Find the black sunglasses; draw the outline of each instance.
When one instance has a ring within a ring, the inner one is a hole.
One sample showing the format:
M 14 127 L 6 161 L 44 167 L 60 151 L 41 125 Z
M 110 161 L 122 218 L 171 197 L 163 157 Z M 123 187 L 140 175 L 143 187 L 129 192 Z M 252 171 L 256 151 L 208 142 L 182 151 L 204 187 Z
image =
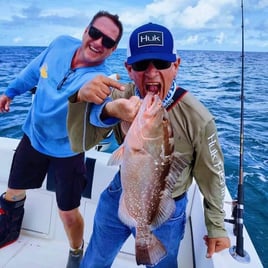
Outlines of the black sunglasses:
M 151 62 L 157 70 L 163 70 L 169 68 L 171 66 L 171 62 L 163 60 L 159 60 L 155 59 L 154 60 L 150 59 L 149 60 L 145 60 L 136 62 L 132 64 L 132 68 L 136 71 L 145 71 L 148 67 Z
M 88 33 L 88 34 L 92 39 L 96 40 L 102 37 L 102 45 L 108 49 L 109 49 L 115 46 L 116 45 L 116 41 L 115 41 L 109 37 L 104 34 L 99 30 L 93 26 L 89 26 Z

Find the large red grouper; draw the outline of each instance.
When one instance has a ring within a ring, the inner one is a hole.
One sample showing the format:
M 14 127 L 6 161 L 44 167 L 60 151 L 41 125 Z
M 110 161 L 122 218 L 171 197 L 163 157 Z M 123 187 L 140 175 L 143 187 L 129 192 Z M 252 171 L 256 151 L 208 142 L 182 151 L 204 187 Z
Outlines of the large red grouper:
M 119 164 L 121 173 L 122 191 L 119 208 L 119 217 L 121 221 L 130 227 L 136 227 L 135 249 L 136 251 L 136 264 L 155 265 L 166 255 L 166 250 L 164 246 L 152 232 L 152 230 L 158 227 L 170 218 L 175 209 L 175 202 L 172 197 L 172 192 L 177 179 L 187 164 L 180 155 L 174 151 L 173 134 L 167 111 L 163 108 L 161 99 L 156 95 L 148 93 L 142 102 L 140 109 L 126 134 L 123 144 L 115 151 L 109 161 L 109 165 Z

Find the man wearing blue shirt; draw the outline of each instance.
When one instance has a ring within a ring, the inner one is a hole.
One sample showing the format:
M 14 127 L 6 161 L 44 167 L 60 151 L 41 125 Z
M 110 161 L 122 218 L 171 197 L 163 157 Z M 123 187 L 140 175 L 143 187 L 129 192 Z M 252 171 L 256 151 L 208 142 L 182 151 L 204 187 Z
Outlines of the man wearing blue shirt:
M 24 204 L 26 197 L 26 189 L 40 188 L 42 184 L 49 167 L 53 167 L 55 171 L 56 197 L 60 216 L 70 244 L 70 252 L 67 267 L 71 268 L 78 267 L 83 254 L 83 219 L 78 208 L 80 204 L 81 194 L 86 184 L 85 176 L 84 153 L 73 153 L 69 141 L 66 124 L 68 98 L 80 89 L 90 90 L 90 102 L 99 104 L 110 94 L 110 90 L 99 88 L 89 88 L 88 83 L 94 77 L 98 75 L 109 75 L 109 70 L 104 60 L 115 50 L 122 35 L 123 27 L 117 15 L 113 15 L 105 11 L 100 11 L 94 16 L 89 25 L 84 31 L 82 41 L 68 36 L 61 36 L 57 38 L 19 74 L 15 80 L 11 82 L 4 94 L 0 98 L 0 112 L 8 112 L 11 101 L 16 96 L 28 91 L 36 86 L 37 90 L 31 107 L 22 129 L 24 134 L 15 152 L 9 178 L 7 191 L 0 196 L 0 248 L 16 241 L 19 235 L 24 213 Z

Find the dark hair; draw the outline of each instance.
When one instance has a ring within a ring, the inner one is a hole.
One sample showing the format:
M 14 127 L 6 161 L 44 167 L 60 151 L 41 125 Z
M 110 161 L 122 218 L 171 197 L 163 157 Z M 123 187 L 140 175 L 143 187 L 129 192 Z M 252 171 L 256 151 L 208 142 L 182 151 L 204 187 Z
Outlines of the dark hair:
M 101 17 L 106 17 L 111 19 L 115 24 L 118 28 L 119 30 L 119 34 L 116 40 L 116 43 L 120 43 L 119 42 L 122 36 L 123 32 L 123 26 L 120 20 L 119 21 L 119 16 L 115 14 L 115 15 L 112 14 L 106 11 L 98 11 L 100 12 L 96 13 L 90 22 L 89 25 L 92 25 L 95 21 L 97 19 Z

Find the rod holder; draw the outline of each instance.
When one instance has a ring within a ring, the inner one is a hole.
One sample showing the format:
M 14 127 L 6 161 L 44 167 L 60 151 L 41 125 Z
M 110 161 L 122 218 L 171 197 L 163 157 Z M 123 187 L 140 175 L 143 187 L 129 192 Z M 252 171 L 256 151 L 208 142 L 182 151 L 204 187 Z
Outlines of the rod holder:
M 250 261 L 250 257 L 248 253 L 244 250 L 243 251 L 243 256 L 242 256 L 238 254 L 237 253 L 237 248 L 236 246 L 232 246 L 229 250 L 229 252 L 234 259 L 239 262 L 244 263 L 249 263 Z

